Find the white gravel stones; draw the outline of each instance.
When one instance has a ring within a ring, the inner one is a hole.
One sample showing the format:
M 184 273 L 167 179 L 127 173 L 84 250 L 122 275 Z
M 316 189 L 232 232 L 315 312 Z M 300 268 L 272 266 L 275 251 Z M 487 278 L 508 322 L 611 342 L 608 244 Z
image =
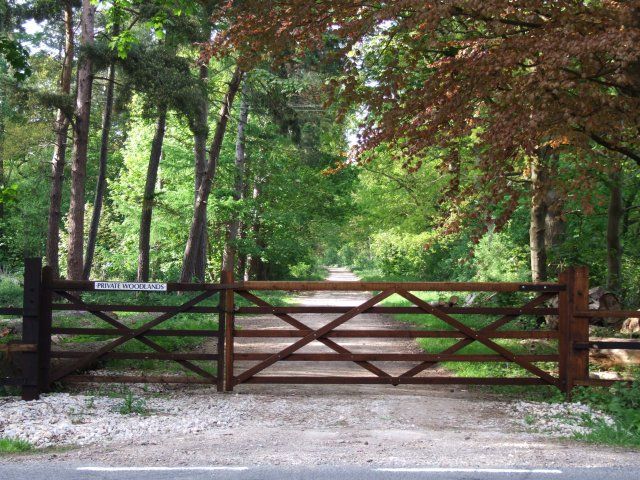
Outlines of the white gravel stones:
M 159 397 L 148 397 L 144 399 L 147 415 L 118 413 L 124 399 L 100 396 L 76 395 L 58 393 L 44 396 L 39 401 L 25 402 L 14 398 L 0 399 L 0 437 L 10 437 L 28 441 L 39 448 L 66 445 L 84 445 L 117 441 L 136 442 L 149 442 L 159 435 L 187 435 L 201 432 L 227 428 L 235 424 L 244 413 L 251 402 L 250 398 L 237 399 L 232 403 L 210 394 L 183 395 L 165 398 Z
M 576 435 L 584 435 L 591 432 L 595 423 L 602 422 L 608 425 L 613 425 L 614 421 L 611 417 L 586 405 L 579 403 L 548 403 L 520 401 L 510 404 L 517 416 L 519 423 L 528 429 L 560 437 L 572 437 Z

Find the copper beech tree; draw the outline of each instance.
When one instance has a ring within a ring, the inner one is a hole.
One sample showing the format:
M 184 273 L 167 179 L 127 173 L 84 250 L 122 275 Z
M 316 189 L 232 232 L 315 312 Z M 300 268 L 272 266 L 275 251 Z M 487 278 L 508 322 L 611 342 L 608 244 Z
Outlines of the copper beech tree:
M 443 165 L 459 174 L 460 168 L 451 166 L 461 138 L 477 136 L 477 159 L 473 167 L 480 173 L 474 184 L 452 189 L 461 197 L 475 191 L 479 205 L 507 202 L 495 224 L 503 223 L 517 204 L 520 188 L 510 179 L 521 174 L 531 160 L 546 155 L 546 149 L 571 152 L 577 169 L 587 175 L 594 162 L 614 164 L 624 157 L 640 165 L 640 1 L 445 0 L 434 2 L 419 0 L 372 1 L 366 0 L 282 0 L 270 2 L 246 0 L 228 3 L 219 13 L 217 20 L 227 21 L 227 27 L 206 50 L 211 54 L 239 50 L 246 64 L 266 56 L 277 60 L 303 54 L 330 39 L 340 45 L 345 61 L 345 74 L 332 84 L 341 102 L 366 106 L 367 116 L 360 129 L 359 157 L 381 146 L 395 150 L 408 168 L 419 168 L 427 149 L 438 148 L 443 153 Z M 367 54 L 367 45 L 373 42 L 377 48 Z M 456 229 L 455 218 L 449 227 Z

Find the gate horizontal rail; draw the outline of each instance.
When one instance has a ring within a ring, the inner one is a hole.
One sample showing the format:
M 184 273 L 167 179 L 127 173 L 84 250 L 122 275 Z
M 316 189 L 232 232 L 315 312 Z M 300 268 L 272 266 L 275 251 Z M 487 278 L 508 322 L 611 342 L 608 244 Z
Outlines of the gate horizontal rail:
M 247 281 L 243 282 L 231 282 L 218 284 L 166 283 L 166 292 L 184 291 L 257 290 L 266 291 L 270 290 L 293 291 L 380 291 L 387 290 L 401 284 L 404 289 L 415 291 L 451 291 L 474 292 L 559 292 L 564 290 L 565 286 L 555 283 L 499 282 L 397 282 L 321 281 L 308 282 L 302 281 Z M 52 280 L 52 288 L 70 291 L 96 291 L 94 281 Z
M 545 380 L 535 377 L 512 377 L 508 378 L 498 377 L 396 377 L 392 376 L 386 377 L 375 377 L 315 376 L 256 376 L 248 379 L 243 383 L 258 384 L 363 384 L 386 384 L 395 386 L 404 384 L 409 385 L 515 385 L 523 386 L 532 385 L 548 385 Z
M 350 330 L 345 329 L 331 331 L 324 336 L 328 338 L 468 338 L 465 334 L 456 331 L 436 330 Z M 247 329 L 243 330 L 234 330 L 234 337 L 267 338 L 277 338 L 302 337 L 314 331 L 310 330 L 255 329 L 254 329 Z M 487 334 L 488 338 L 513 339 L 555 339 L 559 338 L 559 332 L 548 330 L 531 330 L 519 331 L 513 330 L 511 331 L 498 331 Z
M 440 311 L 453 314 L 477 314 L 490 315 L 494 314 L 509 315 L 558 315 L 558 308 L 524 308 L 502 307 L 449 307 L 443 306 L 438 307 Z M 337 313 L 346 313 L 353 307 L 308 307 L 282 306 L 280 307 L 240 307 L 236 309 L 237 314 L 290 313 L 305 313 L 314 314 Z M 393 314 L 424 314 L 424 311 L 418 307 L 373 307 L 367 310 L 368 313 Z

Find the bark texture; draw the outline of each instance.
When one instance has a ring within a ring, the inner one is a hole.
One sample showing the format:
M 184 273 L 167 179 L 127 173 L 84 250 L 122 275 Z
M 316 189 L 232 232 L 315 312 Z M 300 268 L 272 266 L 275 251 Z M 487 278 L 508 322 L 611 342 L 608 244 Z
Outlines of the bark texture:
M 67 140 L 70 121 L 68 117 L 63 110 L 59 109 L 56 115 L 55 128 L 56 137 L 51 169 L 52 175 L 49 202 L 48 221 L 46 247 L 46 262 L 53 270 L 54 277 L 59 277 L 59 251 L 61 216 L 61 206 L 62 188 L 64 176 L 64 168 L 66 160 Z M 64 53 L 60 81 L 60 93 L 70 95 L 74 50 L 74 33 L 72 5 L 70 1 L 64 1 L 64 18 L 65 40 Z
M 531 268 L 532 278 L 532 282 L 541 282 L 547 280 L 547 260 L 545 244 L 545 220 L 547 213 L 547 209 L 545 201 L 545 190 L 547 179 L 547 175 L 546 160 L 547 156 L 545 152 L 541 152 L 540 156 L 532 161 L 531 172 L 532 200 L 530 214 L 530 229 L 529 233 L 530 241 Z
M 553 153 L 549 158 L 549 166 L 547 170 L 548 177 L 546 186 L 544 186 L 544 200 L 546 208 L 545 223 L 545 245 L 548 268 L 553 271 L 547 273 L 555 276 L 558 272 L 560 264 L 560 248 L 564 242 L 566 230 L 566 221 L 564 217 L 564 197 L 558 190 L 557 186 L 553 181 L 553 175 L 559 170 L 559 155 Z
M 610 196 L 608 210 L 607 237 L 607 290 L 618 293 L 621 289 L 622 265 L 622 250 L 621 237 L 622 223 L 624 215 L 624 206 L 622 194 L 622 172 L 615 171 L 610 174 Z
M 236 203 L 242 200 L 245 186 L 246 139 L 246 126 L 248 121 L 249 109 L 249 105 L 247 99 L 247 83 L 245 80 L 243 88 L 237 132 L 234 177 L 234 185 L 233 198 Z M 231 221 L 228 225 L 222 263 L 222 271 L 235 271 L 237 244 L 240 226 L 240 213 L 236 211 Z
M 181 282 L 190 282 L 194 277 L 196 260 L 202 241 L 201 231 L 206 228 L 206 210 L 212 183 L 216 173 L 220 152 L 226 131 L 231 108 L 236 95 L 242 81 L 243 73 L 240 68 L 236 67 L 223 100 L 219 118 L 213 139 L 210 146 L 208 159 L 204 174 L 196 197 L 193 217 L 185 250 L 181 275 Z
M 247 279 L 262 280 L 267 279 L 267 269 L 265 264 L 260 255 L 255 253 L 250 255 L 247 261 L 248 262 L 247 273 L 246 275 Z M 263 250 L 265 246 L 261 234 L 260 211 L 257 205 L 256 209 L 253 213 L 251 228 L 251 235 L 253 238 L 259 251 Z M 257 176 L 254 181 L 254 185 L 252 193 L 254 204 L 257 204 L 256 200 L 260 197 L 262 180 Z
M 100 151 L 99 162 L 99 170 L 91 222 L 88 235 L 86 252 L 84 261 L 83 278 L 87 280 L 90 276 L 94 255 L 102 209 L 106 187 L 106 183 L 108 159 L 109 139 L 111 127 L 114 98 L 115 66 L 112 62 L 109 68 L 107 81 L 105 105 L 103 113 Z
M 199 107 L 198 114 L 193 126 L 194 136 L 195 181 L 194 194 L 194 205 L 197 197 L 200 186 L 205 175 L 207 158 L 207 140 L 209 131 L 208 124 L 209 105 L 207 96 L 205 94 Z M 197 282 L 204 282 L 205 278 L 207 257 L 207 233 L 206 229 L 207 219 L 205 210 L 204 217 L 204 221 L 202 227 L 198 233 L 200 237 L 199 242 L 200 247 L 196 254 L 194 270 L 194 276 Z M 205 85 L 208 80 L 208 66 L 205 64 L 201 64 L 199 74 L 200 79 Z
M 140 226 L 137 282 L 145 282 L 149 281 L 150 247 L 150 238 L 153 207 L 155 196 L 155 188 L 157 181 L 159 167 L 162 154 L 162 149 L 166 127 L 167 109 L 166 105 L 159 107 L 158 117 L 154 137 L 152 141 L 150 157 L 147 172 L 142 206 Z
M 83 266 L 85 186 L 92 86 L 92 63 L 88 53 L 84 50 L 79 58 L 76 105 L 71 181 L 71 197 L 69 215 L 69 239 L 67 269 L 68 278 L 74 280 L 82 279 Z M 94 43 L 94 24 L 95 8 L 90 0 L 83 0 L 81 18 L 81 46 L 85 49 Z

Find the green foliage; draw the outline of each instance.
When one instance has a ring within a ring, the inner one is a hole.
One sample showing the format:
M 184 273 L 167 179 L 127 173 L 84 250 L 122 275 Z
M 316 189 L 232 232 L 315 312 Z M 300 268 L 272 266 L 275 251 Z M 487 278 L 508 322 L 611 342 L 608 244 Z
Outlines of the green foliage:
M 132 392 L 129 391 L 124 397 L 121 404 L 116 411 L 122 415 L 136 415 L 145 416 L 149 414 L 149 411 L 147 407 L 145 399 L 135 397 Z
M 592 432 L 588 434 L 579 436 L 584 440 L 599 443 L 615 445 L 640 447 L 640 381 L 636 380 L 629 386 L 619 383 L 609 388 L 603 388 L 581 387 L 577 389 L 573 397 L 574 401 L 578 401 L 589 405 L 612 416 L 615 424 L 610 425 L 601 420 L 593 419 L 591 423 Z
M 8 37 L 4 32 L 0 32 L 0 58 L 4 59 L 11 66 L 15 79 L 21 81 L 25 80 L 32 72 L 28 59 L 29 59 L 29 54 L 26 48 L 24 47 L 14 39 Z
M 26 441 L 18 439 L 6 437 L 0 437 L 0 455 L 5 454 L 9 454 L 29 452 L 34 448 L 33 445 Z
M 7 307 L 21 307 L 23 298 L 23 289 L 18 279 L 13 276 L 0 274 L 0 306 Z

